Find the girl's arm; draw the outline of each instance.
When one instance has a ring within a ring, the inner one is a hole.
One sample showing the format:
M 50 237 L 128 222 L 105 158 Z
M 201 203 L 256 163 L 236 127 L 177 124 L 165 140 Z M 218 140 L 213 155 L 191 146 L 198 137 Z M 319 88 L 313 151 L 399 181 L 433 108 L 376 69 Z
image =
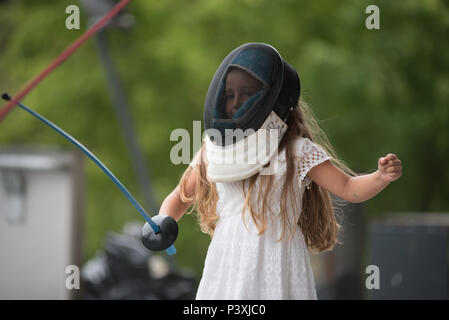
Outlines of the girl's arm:
M 401 161 L 393 154 L 389 154 L 385 157 L 378 158 L 378 170 L 372 173 L 355 177 L 351 177 L 340 169 L 336 167 L 328 160 L 314 167 L 308 172 L 307 176 L 316 183 L 328 191 L 347 201 L 355 203 L 363 202 L 372 198 L 385 188 L 389 183 L 398 179 L 402 174 L 402 166 Z
M 178 185 L 165 199 L 160 207 L 159 214 L 169 215 L 177 221 L 179 221 L 182 217 L 186 211 L 194 202 L 182 202 L 180 195 L 180 186 Z M 195 194 L 196 180 L 195 174 L 190 174 L 186 184 L 186 192 L 189 197 Z

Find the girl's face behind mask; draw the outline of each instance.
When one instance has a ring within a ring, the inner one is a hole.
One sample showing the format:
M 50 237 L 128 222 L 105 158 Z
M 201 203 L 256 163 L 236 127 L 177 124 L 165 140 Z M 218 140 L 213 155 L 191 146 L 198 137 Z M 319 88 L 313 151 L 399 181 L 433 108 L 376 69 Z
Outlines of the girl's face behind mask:
M 237 111 L 250 97 L 254 95 L 262 89 L 262 85 L 260 81 L 256 79 L 248 73 L 240 69 L 236 68 L 232 68 L 228 73 L 226 79 L 225 89 L 225 93 L 226 113 L 227 117 L 231 119 Z

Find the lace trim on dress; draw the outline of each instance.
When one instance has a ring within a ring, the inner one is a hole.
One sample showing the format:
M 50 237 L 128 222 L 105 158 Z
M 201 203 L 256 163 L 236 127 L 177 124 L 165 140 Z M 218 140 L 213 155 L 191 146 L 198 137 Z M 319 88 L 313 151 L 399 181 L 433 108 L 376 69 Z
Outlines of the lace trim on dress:
M 306 176 L 309 171 L 315 166 L 322 163 L 330 158 L 322 147 L 316 144 L 307 138 L 303 138 L 299 147 L 298 153 L 300 157 L 298 172 L 299 173 L 300 181 L 309 190 L 312 180 Z

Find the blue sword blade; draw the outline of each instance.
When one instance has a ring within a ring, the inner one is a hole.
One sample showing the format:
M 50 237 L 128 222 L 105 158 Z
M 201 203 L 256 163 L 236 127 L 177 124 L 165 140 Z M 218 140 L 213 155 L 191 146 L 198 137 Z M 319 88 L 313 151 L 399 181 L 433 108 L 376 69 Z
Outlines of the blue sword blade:
M 104 164 L 83 145 L 63 130 L 44 117 L 19 102 L 16 102 L 18 106 L 40 120 L 51 128 L 59 133 L 78 148 L 90 158 L 116 185 L 128 199 L 142 216 L 149 224 L 156 233 L 160 231 L 158 226 L 151 218 L 137 201 L 124 186 L 112 173 Z M 167 255 L 172 255 L 176 253 L 176 249 L 173 245 L 166 249 Z

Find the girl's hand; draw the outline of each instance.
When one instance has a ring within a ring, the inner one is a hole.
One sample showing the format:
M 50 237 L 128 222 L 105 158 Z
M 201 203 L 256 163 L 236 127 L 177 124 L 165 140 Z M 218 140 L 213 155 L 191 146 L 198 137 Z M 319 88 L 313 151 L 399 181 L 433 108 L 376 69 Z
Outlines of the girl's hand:
M 395 154 L 390 153 L 384 157 L 379 158 L 378 163 L 378 168 L 379 176 L 382 181 L 388 182 L 392 182 L 398 179 L 402 176 L 402 166 L 401 162 Z

